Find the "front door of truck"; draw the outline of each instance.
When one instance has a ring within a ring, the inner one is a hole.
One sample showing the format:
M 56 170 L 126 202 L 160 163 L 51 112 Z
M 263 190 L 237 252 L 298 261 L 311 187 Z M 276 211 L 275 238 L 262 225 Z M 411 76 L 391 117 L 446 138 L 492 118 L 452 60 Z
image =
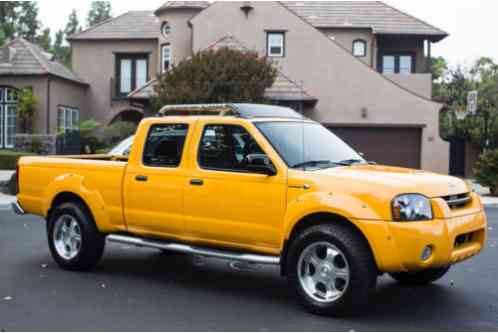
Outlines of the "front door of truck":
M 168 237 L 181 236 L 185 230 L 183 216 L 183 194 L 186 174 L 184 164 L 184 149 L 189 129 L 189 124 L 174 124 L 164 123 L 151 126 L 147 133 L 143 148 L 137 150 L 136 156 L 132 156 L 125 176 L 124 195 L 125 218 L 127 223 L 128 231 L 139 235 Z M 142 141 L 136 144 L 141 145 Z
M 194 142 L 198 143 L 192 161 L 191 172 L 188 177 L 185 192 L 185 219 L 187 235 L 196 239 L 222 246 L 232 246 L 256 250 L 272 250 L 280 248 L 282 227 L 285 209 L 286 195 L 285 172 L 277 169 L 277 175 L 269 176 L 248 171 L 245 165 L 249 155 L 268 155 L 254 137 L 255 133 L 261 143 L 262 137 L 252 126 L 243 127 L 239 124 L 203 122 L 197 126 Z

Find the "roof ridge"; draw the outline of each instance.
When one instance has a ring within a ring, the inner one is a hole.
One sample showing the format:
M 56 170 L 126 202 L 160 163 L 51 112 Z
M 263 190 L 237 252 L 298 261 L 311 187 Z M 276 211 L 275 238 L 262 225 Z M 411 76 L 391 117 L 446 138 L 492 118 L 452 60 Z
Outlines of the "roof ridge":
M 447 35 L 449 35 L 447 32 L 431 24 L 424 20 L 414 16 L 415 15 L 409 14 L 409 13 L 397 8 L 382 1 L 374 1 L 385 6 L 401 14 L 411 18 L 430 27 L 443 33 Z
M 88 27 L 88 28 L 76 33 L 71 35 L 72 36 L 67 36 L 67 40 L 73 39 L 73 37 L 76 37 L 81 34 L 86 33 L 95 29 L 103 25 L 113 21 L 128 14 L 134 11 L 128 11 L 120 15 L 107 19 L 92 26 Z
M 32 44 L 28 41 L 21 37 L 17 39 L 30 51 L 30 52 L 34 57 L 36 60 L 40 65 L 46 72 L 48 75 L 50 72 L 50 70 L 48 65 L 44 59 L 43 59 L 33 47 L 34 45 Z

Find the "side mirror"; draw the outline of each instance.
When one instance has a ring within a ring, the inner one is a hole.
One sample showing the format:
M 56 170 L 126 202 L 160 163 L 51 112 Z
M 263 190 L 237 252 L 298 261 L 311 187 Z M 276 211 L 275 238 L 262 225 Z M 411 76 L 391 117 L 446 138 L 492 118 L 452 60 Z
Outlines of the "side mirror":
M 277 174 L 277 170 L 271 161 L 266 155 L 262 154 L 251 154 L 246 157 L 246 167 L 247 171 L 260 174 L 264 174 L 268 176 L 274 176 Z

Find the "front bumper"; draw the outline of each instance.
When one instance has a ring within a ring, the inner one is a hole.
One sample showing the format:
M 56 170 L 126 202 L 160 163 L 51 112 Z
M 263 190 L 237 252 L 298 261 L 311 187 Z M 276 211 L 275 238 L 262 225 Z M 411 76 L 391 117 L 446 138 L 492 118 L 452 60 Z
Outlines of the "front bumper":
M 408 223 L 404 222 L 358 221 L 357 225 L 365 235 L 370 243 L 379 271 L 392 273 L 397 272 L 417 271 L 432 268 L 449 266 L 474 256 L 481 252 L 485 245 L 487 234 L 487 221 L 486 216 L 478 198 L 475 196 L 472 206 L 467 209 L 459 211 L 451 211 L 443 201 L 436 200 L 433 204 L 435 208 L 435 220 L 429 221 Z M 433 253 L 425 260 L 421 258 L 425 248 L 430 247 Z

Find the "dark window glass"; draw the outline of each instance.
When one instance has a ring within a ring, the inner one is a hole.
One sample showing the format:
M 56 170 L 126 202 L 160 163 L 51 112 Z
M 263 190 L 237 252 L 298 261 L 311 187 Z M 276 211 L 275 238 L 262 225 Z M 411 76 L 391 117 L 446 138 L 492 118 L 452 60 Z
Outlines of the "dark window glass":
M 200 144 L 199 153 L 199 164 L 202 168 L 207 169 L 224 171 L 247 172 L 246 164 L 247 156 L 255 154 L 265 154 L 253 138 L 243 127 L 234 125 L 206 125 Z
M 119 96 L 123 96 L 128 94 L 134 90 L 140 88 L 146 84 L 148 80 L 148 55 L 128 55 L 118 54 L 116 57 L 116 88 Z
M 184 124 L 165 124 L 151 126 L 145 147 L 143 159 L 143 165 L 155 167 L 165 167 L 174 168 L 179 166 L 182 158 L 184 145 L 188 131 L 188 125 Z
M 363 158 L 349 146 L 322 125 L 314 123 L 288 122 L 268 122 L 266 123 L 256 123 L 257 127 L 269 141 L 289 167 L 294 168 L 306 168 L 306 162 L 325 162 L 336 163 L 353 160 L 364 162 Z M 327 163 L 309 163 L 309 167 L 316 167 L 320 164 L 327 165 Z

